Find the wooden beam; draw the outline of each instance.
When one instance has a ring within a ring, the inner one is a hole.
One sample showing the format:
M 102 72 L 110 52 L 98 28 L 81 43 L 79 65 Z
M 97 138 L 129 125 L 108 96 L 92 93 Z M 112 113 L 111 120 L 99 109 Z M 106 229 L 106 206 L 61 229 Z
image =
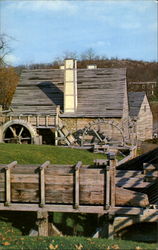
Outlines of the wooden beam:
M 38 236 L 48 236 L 48 212 L 46 211 L 38 211 L 37 214 L 37 218 L 38 232 Z
M 6 180 L 5 178 L 6 191 L 6 195 L 5 206 L 9 206 L 11 201 L 11 180 L 10 175 L 11 169 L 17 165 L 17 161 L 13 161 L 13 162 L 9 164 L 5 167 L 5 172 L 6 170 L 5 175 Z
M 56 226 L 52 223 L 50 223 L 48 224 L 48 228 L 49 234 L 48 232 L 49 236 L 62 236 L 63 235 L 62 232 L 60 232 Z
M 50 205 L 46 204 L 45 206 L 41 208 L 38 204 L 27 204 L 11 203 L 11 205 L 9 207 L 5 206 L 5 204 L 0 203 L 0 210 L 5 211 L 41 211 L 56 212 L 83 213 L 94 213 L 98 214 L 99 213 L 101 214 L 114 213 L 117 215 L 138 215 L 142 214 L 143 210 L 143 208 L 133 207 L 120 207 L 110 208 L 109 210 L 105 210 L 104 206 L 95 206 L 91 205 L 91 206 L 84 205 L 80 205 L 78 209 L 74 209 L 74 205 L 64 205 L 56 204 Z M 157 209 L 151 209 L 151 215 L 156 216 L 156 214 L 158 215 Z
M 45 173 L 44 173 L 46 166 L 47 168 L 50 164 L 50 161 L 46 161 L 45 163 L 40 166 L 40 207 L 43 207 L 45 204 Z
M 74 208 L 77 209 L 79 208 L 79 184 L 80 186 L 79 181 L 79 170 L 82 165 L 82 163 L 80 160 L 75 166 L 75 170 L 74 175 L 75 173 L 75 180 L 74 178 L 75 184 L 75 199 Z

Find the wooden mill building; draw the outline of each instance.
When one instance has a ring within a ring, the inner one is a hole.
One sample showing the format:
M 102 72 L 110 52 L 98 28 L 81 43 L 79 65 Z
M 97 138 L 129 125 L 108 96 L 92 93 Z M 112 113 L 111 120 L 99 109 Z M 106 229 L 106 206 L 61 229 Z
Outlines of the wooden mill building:
M 20 143 L 41 143 L 41 136 L 43 136 L 43 142 L 48 143 L 59 143 L 62 141 L 67 144 L 75 143 L 75 138 L 79 138 L 85 128 L 88 128 L 87 137 L 90 141 L 91 132 L 88 138 L 88 132 L 93 131 L 97 138 L 103 138 L 107 141 L 130 141 L 130 137 L 131 133 L 141 141 L 152 138 L 152 115 L 148 101 L 145 95 L 138 92 L 137 94 L 131 93 L 127 94 L 126 68 L 97 68 L 93 65 L 89 65 L 86 69 L 77 69 L 77 62 L 73 59 L 67 59 L 64 66 L 57 69 L 46 69 L 24 70 L 12 100 L 11 107 L 11 112 L 1 115 L 1 130 L 0 141 L 10 142 L 11 141 L 17 141 Z M 61 130 L 65 124 L 66 130 Z

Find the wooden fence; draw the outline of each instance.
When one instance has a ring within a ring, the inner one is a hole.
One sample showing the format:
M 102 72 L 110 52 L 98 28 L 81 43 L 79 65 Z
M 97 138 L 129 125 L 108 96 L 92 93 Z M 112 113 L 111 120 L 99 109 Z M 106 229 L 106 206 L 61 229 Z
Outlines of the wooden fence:
M 51 211 L 60 211 L 71 212 L 73 211 L 78 212 L 105 213 L 111 209 L 118 209 L 122 207 L 132 212 L 132 208 L 137 207 L 141 208 L 149 205 L 147 195 L 122 188 L 134 185 L 140 178 L 140 173 L 134 173 L 139 176 L 134 178 L 132 183 L 132 179 L 133 172 L 128 174 L 120 170 L 116 172 L 116 163 L 115 159 L 110 159 L 112 160 L 104 161 L 101 166 L 98 162 L 91 166 L 83 166 L 81 161 L 74 165 L 51 165 L 49 161 L 47 161 L 40 166 L 36 165 L 17 165 L 17 162 L 15 161 L 7 165 L 0 165 L 0 210 L 30 210 L 35 211 L 41 208 Z M 124 180 L 124 175 L 126 179 L 125 183 L 121 180 Z
M 74 165 L 53 165 L 48 161 L 39 166 L 40 165 L 20 165 L 15 161 L 7 165 L 0 165 L 0 211 L 37 211 L 37 220 L 39 220 L 38 233 L 40 235 L 48 235 L 48 212 L 62 212 L 85 213 L 95 213 L 104 215 L 121 216 L 126 222 L 126 217 L 130 220 L 130 216 L 142 216 L 139 222 L 144 221 L 156 221 L 158 217 L 157 209 L 147 209 L 150 205 L 146 194 L 130 190 L 128 189 L 136 188 L 140 189 L 146 187 L 152 183 L 144 181 L 146 174 L 141 171 L 135 170 L 116 170 L 117 163 L 112 154 L 107 160 L 96 160 L 94 164 L 84 166 L 81 161 Z M 108 233 L 109 238 L 112 233 Z M 108 228 L 111 227 L 110 221 Z M 148 213 L 143 212 L 148 210 Z

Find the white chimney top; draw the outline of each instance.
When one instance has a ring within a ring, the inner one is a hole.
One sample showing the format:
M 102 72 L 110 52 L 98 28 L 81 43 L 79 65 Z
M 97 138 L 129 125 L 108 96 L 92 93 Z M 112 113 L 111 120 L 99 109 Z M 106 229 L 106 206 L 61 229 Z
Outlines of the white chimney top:
M 89 65 L 87 65 L 87 69 L 97 69 L 97 65 L 93 64 Z

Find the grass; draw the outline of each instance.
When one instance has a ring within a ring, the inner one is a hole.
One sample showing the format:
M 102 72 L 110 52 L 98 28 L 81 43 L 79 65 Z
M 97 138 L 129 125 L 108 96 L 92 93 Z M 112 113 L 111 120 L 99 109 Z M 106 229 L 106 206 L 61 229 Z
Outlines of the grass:
M 4 143 L 0 144 L 0 164 L 7 164 L 11 162 L 16 160 L 20 164 L 39 164 L 43 163 L 48 160 L 53 164 L 74 164 L 78 162 L 78 161 L 82 161 L 84 165 L 85 164 L 92 164 L 95 159 L 106 158 L 106 156 L 102 154 L 93 154 L 93 153 L 86 150 L 84 150 L 69 148 L 53 146 L 45 145 L 29 145 L 21 144 L 23 145 L 15 144 L 7 144 Z
M 0 249 L 26 249 L 30 250 L 34 249 L 42 249 L 40 250 L 49 249 L 53 249 L 62 250 L 64 249 L 69 250 L 73 249 L 74 250 L 86 250 L 84 249 L 91 250 L 107 250 L 117 249 L 124 250 L 128 249 L 131 250 L 133 249 L 138 250 L 149 249 L 156 250 L 156 244 L 152 244 L 142 243 L 127 241 L 119 240 L 97 239 L 88 238 L 82 237 L 75 237 L 66 236 L 62 237 L 32 237 L 28 237 L 10 238 L 3 240 L 0 245 Z

